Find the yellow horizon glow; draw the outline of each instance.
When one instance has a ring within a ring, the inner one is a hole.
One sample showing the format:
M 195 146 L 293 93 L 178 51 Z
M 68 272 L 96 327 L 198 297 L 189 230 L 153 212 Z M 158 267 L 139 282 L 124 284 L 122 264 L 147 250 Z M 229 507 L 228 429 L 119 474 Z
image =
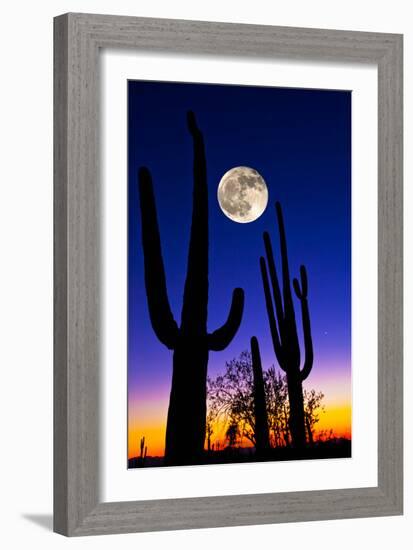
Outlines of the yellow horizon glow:
M 143 416 L 136 414 L 138 412 L 135 407 L 133 418 L 129 419 L 128 440 L 128 458 L 139 456 L 140 452 L 140 439 L 145 436 L 145 444 L 147 447 L 147 456 L 156 456 L 160 457 L 164 456 L 166 428 L 166 415 L 158 408 L 152 407 L 152 414 Z M 351 403 L 341 402 L 335 403 L 329 402 L 325 404 L 325 412 L 319 411 L 319 420 L 314 427 L 314 434 L 315 438 L 323 431 L 329 432 L 331 428 L 335 437 L 343 437 L 351 439 Z M 226 443 L 225 432 L 227 427 L 224 420 L 220 419 L 213 425 L 213 434 L 211 438 L 211 444 L 219 442 L 222 449 Z M 250 442 L 244 437 L 242 441 L 242 447 L 248 447 L 252 446 Z

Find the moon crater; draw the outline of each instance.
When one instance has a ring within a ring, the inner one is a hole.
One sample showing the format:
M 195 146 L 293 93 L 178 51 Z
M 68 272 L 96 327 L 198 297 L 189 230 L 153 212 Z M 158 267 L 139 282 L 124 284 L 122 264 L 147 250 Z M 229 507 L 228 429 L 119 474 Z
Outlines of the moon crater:
M 218 202 L 224 214 L 230 219 L 235 222 L 242 223 L 248 223 L 254 221 L 262 215 L 266 208 L 268 203 L 268 190 L 264 179 L 255 169 L 243 166 L 239 166 L 231 169 L 222 177 L 218 186 Z

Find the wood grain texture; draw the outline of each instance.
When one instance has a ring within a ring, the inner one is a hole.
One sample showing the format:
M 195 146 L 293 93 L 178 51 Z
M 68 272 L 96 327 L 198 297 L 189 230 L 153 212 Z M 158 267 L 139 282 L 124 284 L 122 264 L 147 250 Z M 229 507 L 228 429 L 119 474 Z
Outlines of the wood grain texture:
M 378 94 L 379 98 L 378 117 L 378 308 L 378 421 L 379 427 L 378 438 L 378 478 L 379 486 L 383 491 L 401 510 L 403 498 L 403 233 L 403 184 L 402 180 L 403 158 L 403 77 L 402 39 L 399 38 L 380 61 L 378 68 Z
M 54 531 L 69 536 L 302 521 L 401 514 L 403 501 L 402 394 L 402 36 L 391 34 L 292 28 L 80 14 L 67 14 L 54 19 L 55 53 L 54 118 L 54 275 L 55 279 L 54 320 Z M 147 51 L 176 52 L 211 55 L 287 58 L 374 63 L 378 64 L 379 116 L 379 210 L 378 275 L 379 279 L 378 452 L 378 487 L 337 490 L 146 501 L 101 503 L 99 493 L 99 446 L 100 252 L 99 125 L 99 48 L 139 48 Z
M 67 392 L 67 327 L 67 233 L 66 229 L 67 211 L 67 90 L 68 86 L 67 47 L 68 34 L 67 29 L 67 19 L 59 19 L 55 21 L 54 34 L 54 144 L 54 529 L 59 532 L 68 532 L 67 525 L 68 478 L 67 471 L 67 415 L 68 411 Z

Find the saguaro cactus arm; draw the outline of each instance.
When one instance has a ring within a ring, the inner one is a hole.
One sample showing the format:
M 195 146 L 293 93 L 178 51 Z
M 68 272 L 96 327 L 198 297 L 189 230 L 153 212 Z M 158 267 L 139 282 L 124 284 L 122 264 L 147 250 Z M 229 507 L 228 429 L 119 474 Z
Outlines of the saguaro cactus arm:
M 277 273 L 276 269 L 271 241 L 269 234 L 266 230 L 263 235 L 264 243 L 268 264 L 269 273 L 272 284 L 272 289 L 277 317 L 280 324 L 284 317 L 284 313 L 280 289 Z
M 305 351 L 305 358 L 303 367 L 301 373 L 301 379 L 305 380 L 311 372 L 313 364 L 313 348 L 311 331 L 311 327 L 307 297 L 308 287 L 307 275 L 305 266 L 300 266 L 301 289 L 298 279 L 293 279 L 293 286 L 296 294 L 301 304 L 302 319 Z
M 266 305 L 269 321 L 274 350 L 279 364 L 281 368 L 285 371 L 285 367 L 283 359 L 283 354 L 280 340 L 280 336 L 278 332 L 272 300 L 267 269 L 265 260 L 262 256 L 260 259 L 260 265 L 263 284 Z
M 295 311 L 292 296 L 286 236 L 285 228 L 281 206 L 279 202 L 276 202 L 276 213 L 279 230 L 282 271 L 283 302 L 284 314 L 282 321 L 279 316 L 279 325 L 281 342 L 283 347 L 288 343 L 288 354 L 293 364 L 300 365 L 300 350 L 295 315 Z
M 294 310 L 291 291 L 287 247 L 285 229 L 281 206 L 279 202 L 276 202 L 276 213 L 278 222 L 280 239 L 280 246 L 282 265 L 283 287 L 283 291 L 284 307 L 285 317 L 291 316 L 294 320 Z
M 227 347 L 234 337 L 240 325 L 242 319 L 244 304 L 244 291 L 240 288 L 236 288 L 233 292 L 231 305 L 227 320 L 224 325 L 207 336 L 207 345 L 209 350 L 214 351 L 221 351 Z
M 143 167 L 139 172 L 139 183 L 142 229 L 142 239 L 144 258 L 145 282 L 150 319 L 154 331 L 160 341 L 169 349 L 174 349 L 178 336 L 178 326 L 174 319 L 170 306 L 167 291 L 165 273 L 161 249 L 160 237 L 151 175 L 148 169 Z

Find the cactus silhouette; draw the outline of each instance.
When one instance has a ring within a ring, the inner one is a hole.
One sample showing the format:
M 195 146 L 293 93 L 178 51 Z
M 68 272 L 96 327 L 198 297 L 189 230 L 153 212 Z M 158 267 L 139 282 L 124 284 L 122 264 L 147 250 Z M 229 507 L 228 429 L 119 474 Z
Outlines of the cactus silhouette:
M 144 465 L 147 453 L 147 446 L 145 446 L 145 437 L 142 437 L 140 440 L 140 455 L 138 459 L 138 465 L 139 467 L 143 467 Z
M 301 304 L 301 308 L 305 353 L 304 365 L 300 369 L 300 348 L 295 317 L 294 303 L 292 297 L 284 222 L 280 203 L 276 202 L 276 211 L 280 240 L 280 246 L 282 270 L 282 293 L 279 284 L 269 233 L 265 232 L 263 236 L 267 261 L 261 256 L 260 263 L 266 305 L 274 350 L 281 369 L 285 371 L 287 379 L 290 408 L 289 424 L 294 447 L 301 448 L 305 445 L 306 439 L 305 423 L 302 382 L 309 376 L 313 365 L 313 349 L 310 320 L 307 296 L 308 290 L 307 275 L 305 265 L 300 267 L 301 286 L 297 279 L 293 280 L 294 291 Z M 271 293 L 269 280 L 271 280 L 272 294 Z
M 205 154 L 203 137 L 192 112 L 188 112 L 187 119 L 188 128 L 193 140 L 193 207 L 187 267 L 180 326 L 175 321 L 169 304 L 152 181 L 149 169 L 142 167 L 139 172 L 139 182 L 146 293 L 151 324 L 160 342 L 173 351 L 173 361 L 172 380 L 167 422 L 165 452 L 165 465 L 190 464 L 202 460 L 206 428 L 206 385 L 209 350 L 218 351 L 225 349 L 234 337 L 241 322 L 244 304 L 244 292 L 241 288 L 234 289 L 228 318 L 224 325 L 212 333 L 207 333 L 208 293 L 208 195 Z
M 255 444 L 257 454 L 261 456 L 266 454 L 270 448 L 269 437 L 268 418 L 266 404 L 264 383 L 261 359 L 258 341 L 256 337 L 251 337 L 251 348 L 253 375 L 253 397 L 254 405 L 255 427 Z

